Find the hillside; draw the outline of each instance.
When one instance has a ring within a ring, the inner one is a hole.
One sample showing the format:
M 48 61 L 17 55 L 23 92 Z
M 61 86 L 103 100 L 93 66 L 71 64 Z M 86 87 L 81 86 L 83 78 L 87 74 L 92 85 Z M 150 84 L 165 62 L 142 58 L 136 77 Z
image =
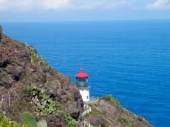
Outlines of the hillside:
M 83 117 L 89 123 L 95 127 L 152 127 L 143 117 L 139 116 L 136 115 L 122 107 L 118 100 L 117 100 L 110 95 L 106 96 L 105 96 L 99 99 L 95 99 L 93 103 L 89 104 L 89 105 L 91 108 L 91 112 Z
M 27 123 L 23 118 L 24 114 L 29 114 L 33 116 L 37 122 L 44 119 L 49 127 L 70 127 L 83 126 L 84 120 L 95 127 L 151 127 L 151 125 L 142 118 L 137 116 L 130 112 L 122 108 L 118 102 L 111 97 L 104 97 L 100 99 L 96 99 L 93 103 L 88 104 L 92 111 L 82 116 L 83 112 L 85 111 L 83 102 L 80 94 L 78 90 L 68 77 L 51 68 L 37 53 L 35 49 L 31 46 L 24 44 L 12 39 L 4 34 L 0 26 L 0 117 L 0 126 L 5 115 L 9 121 L 15 121 L 21 125 Z M 30 127 L 35 127 L 33 126 L 27 126 Z
M 3 34 L 1 28 L 0 37 L 0 95 L 1 103 L 0 108 L 1 112 L 5 113 L 9 118 L 16 121 L 21 122 L 20 115 L 24 112 L 31 112 L 38 120 L 42 119 L 46 119 L 49 126 L 52 127 L 61 126 L 65 126 L 67 121 L 65 120 L 64 115 L 68 114 L 78 121 L 81 121 L 81 114 L 83 110 L 83 102 L 80 94 L 76 87 L 72 84 L 69 78 L 58 72 L 52 69 L 41 57 L 37 55 L 36 50 L 30 46 L 24 44 L 14 40 Z M 51 100 L 50 104 L 55 102 L 56 105 L 49 107 L 53 109 L 48 109 L 48 103 L 43 107 L 45 108 L 40 107 L 41 103 L 45 103 L 46 98 Z M 62 109 L 56 107 L 58 104 Z M 64 113 L 61 113 L 61 110 L 63 110 Z M 33 89 L 35 93 L 32 93 Z

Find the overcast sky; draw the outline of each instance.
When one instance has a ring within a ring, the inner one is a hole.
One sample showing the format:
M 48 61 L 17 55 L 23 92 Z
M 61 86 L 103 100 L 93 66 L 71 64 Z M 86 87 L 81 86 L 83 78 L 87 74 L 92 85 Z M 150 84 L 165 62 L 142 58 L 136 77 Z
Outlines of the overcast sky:
M 17 21 L 21 22 L 48 21 L 93 21 L 114 20 L 133 20 L 146 19 L 144 20 L 151 19 L 170 19 L 170 0 L 0 0 L 0 22 L 10 22 Z

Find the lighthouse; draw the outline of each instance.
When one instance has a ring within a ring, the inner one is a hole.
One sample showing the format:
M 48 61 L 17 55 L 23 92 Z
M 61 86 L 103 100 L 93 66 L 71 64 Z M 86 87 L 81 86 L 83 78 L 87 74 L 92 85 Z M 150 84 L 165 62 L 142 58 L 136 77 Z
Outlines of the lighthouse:
M 88 76 L 85 72 L 84 74 L 84 70 L 81 68 L 79 73 L 75 76 L 76 78 L 76 85 L 79 90 L 81 95 L 84 102 L 88 102 L 90 100 L 89 87 L 88 80 Z

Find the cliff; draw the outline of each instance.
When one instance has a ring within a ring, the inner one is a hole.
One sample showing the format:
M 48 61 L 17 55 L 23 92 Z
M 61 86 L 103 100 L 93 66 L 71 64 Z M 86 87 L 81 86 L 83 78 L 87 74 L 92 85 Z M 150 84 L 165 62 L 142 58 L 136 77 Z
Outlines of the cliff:
M 28 45 L 18 42 L 3 34 L 1 26 L 0 29 L 0 116 L 7 116 L 9 121 L 14 121 L 20 124 L 20 125 L 24 122 L 23 117 L 23 113 L 30 113 L 34 117 L 36 121 L 45 120 L 47 123 L 48 127 L 70 127 L 83 126 L 83 123 L 89 123 L 95 127 L 151 127 L 151 125 L 141 117 L 139 117 L 128 111 L 122 108 L 119 103 L 110 96 L 104 97 L 100 99 L 96 99 L 91 103 L 87 105 L 92 109 L 92 111 L 83 115 L 82 115 L 86 109 L 83 102 L 80 94 L 78 90 L 69 78 L 53 69 L 39 56 L 34 48 Z M 0 121 L 2 121 L 2 117 L 0 117 Z M 32 125 L 27 127 L 33 127 Z
M 91 111 L 90 113 L 85 115 L 84 118 L 85 122 L 86 121 L 95 127 L 152 127 L 143 117 L 139 116 L 136 115 L 122 107 L 118 100 L 117 100 L 110 95 L 102 97 L 103 98 L 92 100 L 94 101 L 90 104 L 88 105 L 91 107 Z
M 58 127 L 63 126 L 63 127 L 67 125 L 66 115 L 68 114 L 77 121 L 81 121 L 81 115 L 83 111 L 83 107 L 84 105 L 80 93 L 70 80 L 69 78 L 58 72 L 54 70 L 39 56 L 38 56 L 36 51 L 33 47 L 24 44 L 12 39 L 2 33 L 2 28 L 0 28 L 0 103 L 0 111 L 11 119 L 21 123 L 21 114 L 24 112 L 29 112 L 33 114 L 37 120 L 44 119 L 47 121 L 49 127 Z M 51 100 L 48 103 L 47 100 Z

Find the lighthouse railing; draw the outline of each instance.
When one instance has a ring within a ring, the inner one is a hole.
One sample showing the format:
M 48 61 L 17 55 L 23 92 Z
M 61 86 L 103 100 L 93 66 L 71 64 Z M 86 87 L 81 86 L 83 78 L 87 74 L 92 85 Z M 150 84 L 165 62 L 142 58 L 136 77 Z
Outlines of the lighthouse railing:
M 89 89 L 90 87 L 89 86 L 85 87 L 79 87 L 77 86 L 78 89 Z
M 79 87 L 88 87 L 90 85 L 87 83 L 82 83 L 82 84 L 78 82 L 77 84 L 76 82 L 76 86 Z

